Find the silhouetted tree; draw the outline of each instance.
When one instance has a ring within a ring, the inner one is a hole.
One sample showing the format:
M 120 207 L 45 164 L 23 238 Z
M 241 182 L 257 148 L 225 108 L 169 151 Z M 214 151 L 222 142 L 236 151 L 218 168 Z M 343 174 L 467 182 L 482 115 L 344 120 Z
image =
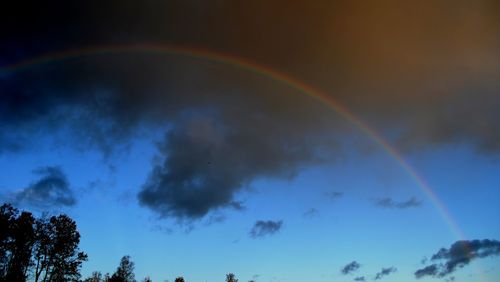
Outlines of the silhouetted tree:
M 85 282 L 98 282 L 105 281 L 104 279 L 103 281 L 103 276 L 100 271 L 96 271 L 92 272 L 92 275 L 84 280 L 82 281 Z
M 152 279 L 148 276 L 146 277 L 141 281 L 144 282 L 152 282 Z
M 49 219 L 43 218 L 37 221 L 35 230 L 36 236 L 36 241 L 34 253 L 35 267 L 34 275 L 35 281 L 77 281 L 80 277 L 79 271 L 82 263 L 87 260 L 87 255 L 79 250 L 78 246 L 80 239 L 80 235 L 76 228 L 76 224 L 72 219 L 65 215 L 53 216 Z
M 32 250 L 35 239 L 34 224 L 35 220 L 31 213 L 27 212 L 22 212 L 13 222 L 13 224 L 10 228 L 12 239 L 10 246 L 10 258 L 6 278 L 7 281 L 23 281 L 27 279 L 29 267 L 30 267 Z
M 13 238 L 13 227 L 16 220 L 18 214 L 18 210 L 8 204 L 5 204 L 0 207 L 0 281 L 6 281 L 8 273 L 10 262 L 11 253 Z
M 226 282 L 238 282 L 238 278 L 237 280 L 235 276 L 233 273 L 230 273 L 226 275 Z
M 78 247 L 80 236 L 76 228 L 76 223 L 66 215 L 53 216 L 49 220 L 46 216 L 36 220 L 30 212 L 20 212 L 9 204 L 5 204 L 0 207 L 0 281 L 24 281 L 28 278 L 28 274 L 32 272 L 34 281 L 77 281 L 81 277 L 79 272 L 82 262 L 88 258 L 85 253 L 79 251 Z
M 175 280 L 175 282 L 185 282 L 184 278 L 181 276 L 179 278 L 178 276 Z
M 110 280 L 112 282 L 135 282 L 135 276 L 134 271 L 135 263 L 130 260 L 130 256 L 125 256 L 121 258 L 120 265 L 119 265 L 116 271 L 112 276 Z
M 34 224 L 34 219 L 31 213 L 23 211 L 20 215 L 18 210 L 9 204 L 5 204 L 0 207 L 0 281 L 23 281 L 27 279 L 29 267 L 30 267 L 32 248 L 35 240 L 33 224 Z

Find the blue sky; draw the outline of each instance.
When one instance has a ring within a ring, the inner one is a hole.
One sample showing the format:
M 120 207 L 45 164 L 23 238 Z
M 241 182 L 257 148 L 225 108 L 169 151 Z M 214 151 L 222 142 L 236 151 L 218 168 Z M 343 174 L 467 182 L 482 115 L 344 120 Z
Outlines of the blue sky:
M 222 209 L 190 224 L 179 224 L 171 219 L 160 219 L 138 203 L 136 195 L 148 173 L 148 168 L 156 148 L 145 140 L 136 140 L 128 152 L 119 157 L 119 169 L 114 161 L 103 161 L 98 152 L 82 153 L 70 148 L 54 148 L 46 143 L 36 149 L 36 153 L 3 154 L 1 160 L 6 172 L 1 179 L 3 191 L 15 191 L 27 186 L 33 178 L 31 168 L 47 165 L 59 165 L 71 181 L 71 188 L 77 192 L 78 203 L 75 207 L 54 209 L 54 212 L 67 212 L 77 221 L 82 237 L 81 248 L 89 254 L 89 261 L 83 265 L 83 274 L 89 274 L 93 271 L 113 272 L 121 256 L 129 254 L 136 263 L 136 274 L 138 278 L 149 275 L 158 282 L 181 274 L 190 281 L 219 281 L 225 273 L 234 272 L 242 281 L 255 276 L 257 281 L 304 281 L 312 277 L 318 281 L 349 281 L 358 276 L 364 276 L 369 280 L 383 267 L 396 267 L 398 271 L 386 277 L 385 281 L 414 281 L 413 272 L 422 266 L 420 261 L 459 239 L 476 238 L 499 238 L 500 228 L 495 222 L 500 209 L 496 202 L 499 196 L 497 169 L 499 165 L 495 158 L 478 155 L 466 147 L 445 147 L 420 154 L 407 154 L 407 160 L 429 183 L 461 230 L 468 237 L 459 238 L 442 218 L 433 204 L 395 160 L 379 148 L 364 156 L 357 151 L 347 152 L 341 160 L 308 168 L 288 179 L 260 179 L 252 182 L 235 196 L 247 207 L 242 211 Z M 483 281 L 496 281 L 500 276 L 497 266 L 498 258 L 487 258 L 472 263 L 454 274 L 458 281 L 468 281 L 470 275 Z M 249 232 L 254 222 L 260 220 L 283 220 L 283 227 L 278 233 L 258 239 L 250 238 Z M 389 196 L 396 201 L 404 201 L 413 196 L 422 202 L 420 206 L 403 209 L 376 207 L 375 200 Z M 340 268 L 352 261 L 360 262 L 361 267 L 355 274 L 341 275 Z M 335 197 L 327 196 L 333 192 L 342 193 Z M 435 281 L 435 279 L 422 279 L 419 281 Z

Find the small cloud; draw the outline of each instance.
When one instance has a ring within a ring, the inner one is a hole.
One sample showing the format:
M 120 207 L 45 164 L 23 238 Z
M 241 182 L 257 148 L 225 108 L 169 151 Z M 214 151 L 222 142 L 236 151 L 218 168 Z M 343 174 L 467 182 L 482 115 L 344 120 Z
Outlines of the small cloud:
M 388 275 L 397 271 L 398 270 L 394 267 L 390 267 L 388 268 L 382 268 L 380 272 L 377 273 L 374 279 L 374 280 L 378 280 L 383 278 L 383 277 Z
M 442 248 L 435 254 L 431 257 L 430 261 L 434 263 L 416 271 L 414 274 L 416 278 L 421 278 L 427 276 L 441 278 L 449 275 L 458 269 L 466 266 L 473 260 L 486 257 L 500 255 L 500 241 L 484 239 L 486 240 L 470 240 L 472 241 L 464 240 L 458 241 L 451 245 L 449 249 Z
M 355 278 L 354 277 L 354 281 L 361 282 L 365 282 L 366 280 L 364 276 L 360 276 Z
M 412 197 L 406 201 L 400 202 L 395 201 L 391 198 L 387 197 L 383 198 L 380 198 L 375 201 L 375 205 L 382 208 L 387 208 L 404 209 L 421 206 L 422 203 L 414 197 Z
M 39 167 L 32 172 L 40 176 L 39 179 L 32 183 L 28 186 L 8 196 L 9 200 L 16 205 L 26 205 L 34 208 L 45 209 L 57 207 L 68 207 L 76 205 L 76 199 L 72 190 L 66 176 L 60 168 L 55 166 Z
M 309 209 L 303 213 L 303 216 L 306 217 L 313 217 L 317 215 L 318 215 L 319 211 L 315 208 L 311 208 Z
M 249 236 L 253 238 L 258 238 L 263 237 L 268 235 L 272 235 L 280 231 L 281 227 L 282 229 L 283 221 L 281 220 L 277 221 L 267 220 L 268 221 L 258 220 L 254 225 L 250 231 Z
M 346 275 L 356 271 L 360 268 L 361 265 L 357 262 L 356 261 L 352 261 L 352 262 L 346 265 L 341 269 L 341 273 L 344 275 Z
M 206 223 L 206 225 L 210 225 L 218 223 L 221 223 L 225 221 L 227 216 L 219 214 L 214 214 L 209 217 Z
M 333 191 L 331 192 L 326 192 L 325 191 L 324 196 L 331 200 L 335 200 L 340 198 L 344 196 L 344 193 L 342 192 Z
M 229 203 L 228 206 L 233 209 L 239 211 L 243 211 L 247 208 L 243 205 L 243 202 L 239 201 L 233 201 Z

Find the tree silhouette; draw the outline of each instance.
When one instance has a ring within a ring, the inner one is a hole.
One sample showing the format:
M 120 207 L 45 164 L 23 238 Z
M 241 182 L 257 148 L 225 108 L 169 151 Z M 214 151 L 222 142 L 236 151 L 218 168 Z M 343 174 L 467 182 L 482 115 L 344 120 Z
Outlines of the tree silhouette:
M 146 277 L 141 281 L 144 282 L 152 282 L 152 279 L 148 276 Z
M 92 272 L 91 276 L 82 281 L 85 282 L 97 282 L 106 281 L 108 280 L 103 280 L 103 276 L 100 271 L 95 271 L 93 272 Z
M 65 215 L 53 216 L 49 219 L 43 218 L 37 221 L 36 226 L 35 263 L 35 281 L 39 281 L 41 277 L 43 281 L 77 281 L 80 277 L 79 271 L 82 263 L 87 260 L 87 255 L 79 250 L 78 245 L 80 241 L 80 235 L 76 228 L 76 224 L 72 219 Z
M 0 281 L 23 281 L 27 278 L 30 265 L 32 248 L 35 239 L 33 225 L 35 220 L 30 212 L 22 212 L 19 216 L 19 211 L 7 203 L 0 207 Z
M 118 267 L 116 271 L 112 276 L 110 280 L 112 282 L 135 282 L 135 276 L 134 272 L 135 264 L 130 260 L 130 256 L 123 256 Z
M 30 267 L 32 249 L 35 239 L 35 234 L 33 225 L 35 220 L 31 213 L 27 212 L 22 212 L 14 221 L 11 227 L 12 239 L 10 250 L 10 260 L 6 277 L 6 281 L 22 281 L 27 279 L 29 267 Z
M 178 276 L 175 280 L 175 282 L 185 282 L 184 278 L 181 276 L 179 278 Z
M 20 212 L 9 204 L 4 204 L 0 208 L 0 281 L 26 281 L 31 272 L 34 282 L 43 281 L 78 281 L 80 277 L 79 271 L 82 263 L 87 259 L 87 255 L 79 251 L 78 246 L 80 239 L 80 235 L 77 230 L 75 221 L 65 215 L 54 216 L 50 218 L 44 217 L 36 220 L 30 212 Z
M 235 276 L 233 273 L 230 273 L 226 275 L 226 282 L 238 282 L 238 278 L 237 280 Z

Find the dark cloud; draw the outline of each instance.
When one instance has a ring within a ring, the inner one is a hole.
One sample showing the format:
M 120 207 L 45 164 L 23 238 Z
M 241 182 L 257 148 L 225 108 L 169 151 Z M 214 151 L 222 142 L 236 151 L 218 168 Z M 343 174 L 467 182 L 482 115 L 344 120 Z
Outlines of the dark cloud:
M 438 265 L 434 264 L 431 265 L 423 267 L 425 268 L 419 269 L 414 273 L 416 278 L 421 278 L 425 276 L 438 276 L 439 270 Z
M 356 261 L 352 261 L 352 262 L 346 265 L 341 269 L 341 273 L 344 275 L 346 275 L 356 271 L 360 268 L 361 265 L 357 262 Z
M 382 268 L 380 272 L 376 273 L 374 280 L 378 280 L 383 278 L 383 277 L 388 275 L 397 271 L 398 270 L 394 267 L 391 267 L 387 268 Z
M 332 191 L 334 192 L 326 192 L 324 193 L 325 197 L 326 197 L 331 200 L 335 200 L 340 198 L 344 196 L 344 193 L 342 192 Z
M 365 282 L 366 280 L 364 276 L 358 276 L 360 277 L 356 277 L 355 276 L 354 281 L 362 282 Z
M 70 1 L 54 4 L 32 4 L 30 10 L 21 5 L 0 11 L 0 65 L 8 65 L 50 52 L 94 46 L 127 45 L 142 43 L 186 46 L 238 56 L 283 72 L 311 84 L 370 123 L 375 130 L 392 133 L 389 141 L 402 149 L 414 149 L 442 144 L 467 143 L 484 152 L 500 152 L 499 106 L 500 72 L 498 2 L 493 0 L 464 1 L 451 5 L 429 1 L 402 2 L 394 0 L 360 5 L 350 1 L 326 1 L 322 3 L 253 1 L 240 5 L 224 0 L 215 4 L 196 1 L 166 1 L 154 4 L 111 1 L 97 6 Z M 332 110 L 280 83 L 234 67 L 200 59 L 155 54 L 151 52 L 102 52 L 93 56 L 79 56 L 64 60 L 52 60 L 47 57 L 43 64 L 27 66 L 14 72 L 0 66 L 0 152 L 17 152 L 37 142 L 41 136 L 62 136 L 65 143 L 83 150 L 99 148 L 108 157 L 137 137 L 157 136 L 167 131 L 160 143 L 159 162 L 153 164 L 149 178 L 138 196 L 140 203 L 161 216 L 187 220 L 198 219 L 217 209 L 231 207 L 235 196 L 247 184 L 258 178 L 292 176 L 303 167 L 334 159 L 338 152 L 337 137 L 350 132 Z
M 486 240 L 477 240 L 465 241 L 467 240 L 458 241 L 452 244 L 449 249 L 442 248 L 430 258 L 430 262 L 434 262 L 433 263 L 421 269 L 418 269 L 414 274 L 416 278 L 421 278 L 426 276 L 437 277 L 439 278 L 444 277 L 469 264 L 473 260 L 486 257 L 500 255 L 500 241 L 484 239 Z
M 273 235 L 281 230 L 283 224 L 283 220 L 275 221 L 269 220 L 265 221 L 261 220 L 258 220 L 254 225 L 250 231 L 249 234 L 250 237 L 255 239 L 256 238 L 264 237 L 269 235 Z
M 8 199 L 17 205 L 23 205 L 43 209 L 74 206 L 76 203 L 76 199 L 65 174 L 63 172 L 59 167 L 43 167 L 33 170 L 35 174 L 39 175 L 39 179 L 32 183 L 27 187 L 8 196 Z
M 410 208 L 417 207 L 421 206 L 422 203 L 414 197 L 412 197 L 406 201 L 398 202 L 393 200 L 392 198 L 386 197 L 387 198 L 382 198 L 378 199 L 375 201 L 375 205 L 382 208 L 388 208 L 405 209 Z
M 139 195 L 140 204 L 151 208 L 163 216 L 172 216 L 177 218 L 190 220 L 200 218 L 212 210 L 228 206 L 232 206 L 234 194 L 255 178 L 265 176 L 272 177 L 287 176 L 294 172 L 298 166 L 307 163 L 313 163 L 316 157 L 314 152 L 305 146 L 301 136 L 294 145 L 294 139 L 283 140 L 284 135 L 290 135 L 291 131 L 282 135 L 261 132 L 262 128 L 258 129 L 256 125 L 259 121 L 251 122 L 242 116 L 240 121 L 236 121 L 238 117 L 232 119 L 232 125 L 225 124 L 228 120 L 210 116 L 190 117 L 183 121 L 179 121 L 168 133 L 160 149 L 165 158 L 162 163 L 155 165 L 147 183 L 143 187 Z

